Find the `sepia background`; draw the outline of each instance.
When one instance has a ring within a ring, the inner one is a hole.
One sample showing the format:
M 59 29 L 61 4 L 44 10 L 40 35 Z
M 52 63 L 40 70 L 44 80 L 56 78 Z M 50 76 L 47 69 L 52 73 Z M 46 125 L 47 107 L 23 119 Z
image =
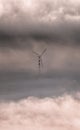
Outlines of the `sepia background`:
M 78 0 L 18 0 L 0 0 L 0 129 L 3 130 L 53 130 L 53 129 L 58 130 L 80 130 L 80 1 Z M 34 51 L 41 54 L 45 48 L 47 49 L 42 57 L 43 63 L 43 68 L 41 65 L 41 72 L 39 75 L 38 68 L 38 57 L 33 53 Z

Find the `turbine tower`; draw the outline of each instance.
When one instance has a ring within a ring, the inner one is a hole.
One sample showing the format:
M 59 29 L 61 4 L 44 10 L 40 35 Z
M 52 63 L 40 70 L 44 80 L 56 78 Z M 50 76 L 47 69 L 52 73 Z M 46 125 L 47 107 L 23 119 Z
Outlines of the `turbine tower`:
M 44 53 L 45 53 L 47 49 L 44 49 L 42 53 L 40 54 L 36 52 L 33 51 L 33 52 L 38 58 L 38 62 L 39 74 L 41 73 L 41 64 L 43 67 L 42 57 Z

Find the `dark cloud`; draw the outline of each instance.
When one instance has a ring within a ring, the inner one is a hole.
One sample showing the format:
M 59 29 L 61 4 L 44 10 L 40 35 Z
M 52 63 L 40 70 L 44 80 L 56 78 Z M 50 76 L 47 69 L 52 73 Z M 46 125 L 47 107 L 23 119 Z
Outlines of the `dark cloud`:
M 42 24 L 32 25 L 28 28 L 25 27 L 25 29 L 20 31 L 15 29 L 12 27 L 13 29 L 12 31 L 8 30 L 3 29 L 5 30 L 3 32 L 1 29 L 0 34 L 0 46 L 3 47 L 22 48 L 20 47 L 24 48 L 32 45 L 32 40 L 37 42 L 37 44 L 41 42 L 41 41 L 47 44 L 60 45 L 60 44 L 67 45 L 80 45 L 80 24 L 78 23 L 69 22 L 63 21 L 64 22 L 56 21 L 58 22 L 52 25 L 44 24 L 46 25 Z

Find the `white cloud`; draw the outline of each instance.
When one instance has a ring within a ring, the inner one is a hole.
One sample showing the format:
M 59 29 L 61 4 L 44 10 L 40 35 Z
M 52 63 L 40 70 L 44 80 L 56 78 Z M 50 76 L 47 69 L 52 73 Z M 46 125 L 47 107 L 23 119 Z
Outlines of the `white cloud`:
M 45 23 L 47 19 L 49 21 L 47 22 L 54 21 L 55 17 L 57 19 L 63 18 L 61 17 L 66 18 L 66 15 L 68 15 L 72 18 L 78 16 L 80 16 L 80 2 L 79 0 L 75 1 L 77 0 L 68 0 L 66 3 L 66 0 L 54 0 L 56 1 L 52 0 L 13 0 L 15 1 L 11 0 L 0 0 L 0 13 L 1 11 L 0 17 L 2 20 L 2 16 L 6 18 L 5 19 L 9 18 L 9 21 L 11 17 L 14 21 L 14 19 L 18 19 L 20 20 L 23 19 L 19 16 L 21 15 L 25 20 L 25 18 L 28 19 L 32 18 L 34 21 L 39 20 L 43 22 L 44 21 Z
M 42 99 L 30 98 L 17 102 L 4 103 L 0 103 L 0 129 L 3 130 L 24 130 L 38 130 L 53 130 L 51 129 L 60 130 L 77 130 L 75 129 L 79 130 L 80 128 L 80 101 L 75 99 L 70 96 L 66 96 L 55 98 L 48 98 Z

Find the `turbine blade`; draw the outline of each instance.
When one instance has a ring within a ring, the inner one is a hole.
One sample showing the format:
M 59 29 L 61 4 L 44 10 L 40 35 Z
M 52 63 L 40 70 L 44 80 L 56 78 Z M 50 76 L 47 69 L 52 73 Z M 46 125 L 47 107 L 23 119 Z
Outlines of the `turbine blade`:
M 38 56 L 40 55 L 37 53 L 37 52 L 31 51 Z
M 45 49 L 44 50 L 40 56 L 41 56 L 46 52 L 47 48 Z

